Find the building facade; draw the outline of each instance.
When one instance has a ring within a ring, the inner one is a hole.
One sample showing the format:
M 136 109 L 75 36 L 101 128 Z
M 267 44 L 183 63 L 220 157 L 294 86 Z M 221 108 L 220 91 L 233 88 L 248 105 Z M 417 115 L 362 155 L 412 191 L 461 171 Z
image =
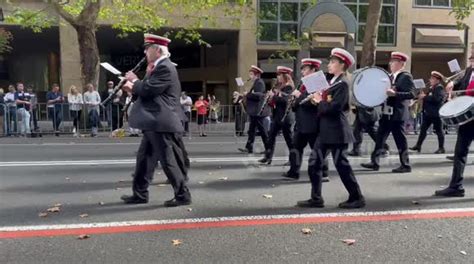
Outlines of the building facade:
M 273 78 L 277 65 L 284 65 L 297 69 L 298 59 L 310 56 L 326 61 L 332 47 L 346 47 L 359 57 L 362 49 L 361 42 L 365 28 L 368 5 L 368 0 L 319 0 L 315 6 L 311 4 L 312 0 L 255 0 L 252 4 L 253 11 L 241 17 L 238 25 L 225 18 L 219 18 L 219 24 L 202 29 L 203 38 L 212 46 L 187 45 L 180 41 L 174 41 L 171 46 L 172 60 L 177 63 L 183 89 L 196 96 L 200 94 L 213 94 L 224 103 L 229 103 L 232 91 L 240 89 L 235 84 L 235 77 L 246 78 L 249 65 L 257 64 L 266 71 L 265 79 Z M 430 71 L 436 70 L 450 76 L 447 62 L 456 58 L 463 68 L 471 52 L 471 44 L 474 40 L 474 32 L 469 29 L 457 30 L 455 18 L 450 14 L 452 0 L 383 0 L 382 16 L 380 23 L 376 65 L 386 68 L 390 52 L 398 50 L 411 56 L 408 68 L 416 78 L 428 79 Z M 0 86 L 4 87 L 10 83 L 21 81 L 32 85 L 40 92 L 46 92 L 52 83 L 59 82 L 66 93 L 71 85 L 80 86 L 80 65 L 77 38 L 73 29 L 58 17 L 59 25 L 37 34 L 16 25 L 1 24 L 13 33 L 13 52 L 0 55 Z M 122 71 L 130 70 L 143 55 L 141 34 L 130 34 L 125 38 L 118 37 L 120 33 L 104 22 L 97 32 L 101 60 L 110 62 Z M 41 1 L 19 1 L 15 4 L 38 9 L 45 4 Z M 99 91 L 107 81 L 115 78 L 101 69 Z M 474 26 L 474 14 L 465 23 Z M 295 45 L 296 38 L 307 40 Z M 6 14 L 13 9 L 3 8 Z

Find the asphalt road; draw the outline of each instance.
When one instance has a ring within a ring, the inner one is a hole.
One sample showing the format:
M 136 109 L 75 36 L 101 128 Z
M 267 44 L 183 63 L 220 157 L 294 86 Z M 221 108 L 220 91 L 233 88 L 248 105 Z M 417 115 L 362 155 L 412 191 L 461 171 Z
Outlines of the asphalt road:
M 474 215 L 462 212 L 474 209 L 474 172 L 472 164 L 466 167 L 465 176 L 466 198 L 441 199 L 432 197 L 433 191 L 448 183 L 453 164 L 442 155 L 430 154 L 437 149 L 436 136 L 429 136 L 421 154 L 410 155 L 414 172 L 407 174 L 392 174 L 390 170 L 398 165 L 398 156 L 394 153 L 383 161 L 380 172 L 365 171 L 358 164 L 366 161 L 373 144 L 369 139 L 364 145 L 365 157 L 350 159 L 367 201 L 367 208 L 349 211 L 366 216 L 383 212 L 442 211 L 427 217 L 415 216 L 403 219 L 377 217 L 369 220 L 355 217 L 337 208 L 337 204 L 346 199 L 347 195 L 332 165 L 330 167 L 330 182 L 324 184 L 323 194 L 326 201 L 325 209 L 299 209 L 294 206 L 296 201 L 309 198 L 310 187 L 305 168 L 301 181 L 295 182 L 284 181 L 280 176 L 287 168 L 283 167 L 287 154 L 284 143 L 278 143 L 273 166 L 260 166 L 256 161 L 261 155 L 247 155 L 238 153 L 236 148 L 244 145 L 244 138 L 216 137 L 185 139 L 192 162 L 189 186 L 193 196 L 193 204 L 187 207 L 163 208 L 162 202 L 172 197 L 172 186 L 162 184 L 166 176 L 159 170 L 156 171 L 154 183 L 151 187 L 150 203 L 143 205 L 123 205 L 118 197 L 130 193 L 134 156 L 140 139 L 46 137 L 39 139 L 0 138 L 0 263 L 281 263 L 474 263 Z M 142 221 L 154 221 L 182 219 L 201 219 L 210 217 L 219 218 L 223 225 L 212 224 L 193 228 L 174 226 L 166 230 L 125 230 L 113 232 L 108 229 L 85 240 L 78 240 L 76 235 L 60 235 L 54 232 L 46 236 L 31 233 L 21 239 L 15 231 L 11 233 L 14 238 L 2 238 L 2 231 L 25 227 L 29 229 L 67 227 L 72 224 L 109 223 L 138 223 Z M 304 215 L 326 213 L 337 216 L 320 222 L 312 221 L 303 223 L 293 220 L 272 224 L 245 220 L 242 225 L 230 226 L 227 217 L 288 215 L 301 220 Z M 61 204 L 59 213 L 49 213 L 47 217 L 37 216 L 57 203 Z M 448 135 L 446 144 L 448 152 L 453 152 L 455 135 Z M 453 208 L 462 213 L 455 217 L 445 211 Z M 353 246 L 342 243 L 343 239 L 355 239 Z M 301 231 L 304 227 L 311 229 L 313 233 L 304 235 Z M 415 136 L 409 136 L 410 146 L 416 140 Z M 180 240 L 181 245 L 173 245 L 171 240 Z M 389 144 L 395 149 L 392 138 Z

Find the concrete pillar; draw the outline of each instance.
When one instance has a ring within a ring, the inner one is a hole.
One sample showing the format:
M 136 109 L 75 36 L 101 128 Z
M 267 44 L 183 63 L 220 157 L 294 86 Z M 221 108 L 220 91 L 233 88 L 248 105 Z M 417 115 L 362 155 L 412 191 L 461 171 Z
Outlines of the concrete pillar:
M 83 90 L 81 76 L 81 68 L 79 48 L 76 31 L 71 25 L 61 18 L 60 21 L 59 31 L 60 43 L 60 70 L 61 76 L 60 81 L 61 89 L 64 94 L 67 94 L 71 85 L 75 85 L 81 93 Z
M 247 16 L 245 12 L 244 13 L 241 22 L 241 26 L 239 31 L 238 40 L 237 62 L 238 64 L 237 76 L 241 76 L 244 81 L 248 79 L 248 71 L 251 64 L 257 65 L 257 40 L 256 36 L 257 20 L 257 15 Z M 257 10 L 257 1 L 253 1 L 252 5 L 254 10 Z M 235 80 L 233 79 L 229 81 L 234 83 L 231 85 L 235 85 L 235 81 Z M 242 93 L 244 88 L 240 88 Z

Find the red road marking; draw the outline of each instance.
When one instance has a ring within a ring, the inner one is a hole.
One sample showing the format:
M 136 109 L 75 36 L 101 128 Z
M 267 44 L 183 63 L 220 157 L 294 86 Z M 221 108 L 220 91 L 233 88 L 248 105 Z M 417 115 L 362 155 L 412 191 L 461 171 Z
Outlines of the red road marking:
M 252 226 L 271 225 L 302 224 L 312 224 L 342 222 L 378 222 L 389 221 L 435 219 L 458 218 L 474 217 L 474 211 L 460 211 L 456 212 L 421 213 L 405 214 L 379 215 L 344 216 L 326 217 L 313 217 L 291 218 L 268 219 L 248 220 L 230 220 L 187 223 L 173 223 L 159 224 L 141 225 L 119 226 L 82 228 L 37 230 L 15 231 L 6 231 L 0 232 L 0 239 L 12 239 L 42 237 L 50 237 L 74 235 L 89 234 L 87 235 L 147 232 L 155 232 L 167 230 L 188 229 L 197 229 Z

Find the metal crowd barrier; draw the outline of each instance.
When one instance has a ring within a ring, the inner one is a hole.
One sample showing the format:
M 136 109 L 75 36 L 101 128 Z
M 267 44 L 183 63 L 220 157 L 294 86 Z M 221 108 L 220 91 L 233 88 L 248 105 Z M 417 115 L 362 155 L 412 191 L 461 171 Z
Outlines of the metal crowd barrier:
M 44 103 L 37 103 L 29 112 L 29 127 L 33 134 L 66 134 L 73 135 L 75 122 L 77 127 L 76 132 L 84 136 L 91 135 L 92 129 L 92 124 L 90 121 L 87 105 L 81 105 L 79 113 L 71 110 L 70 104 L 66 103 L 62 104 L 57 104 L 52 108 Z M 239 112 L 236 106 L 230 105 L 222 105 L 214 112 L 208 112 L 204 129 L 205 133 L 211 135 L 226 135 L 241 136 L 247 133 L 248 125 L 248 119 L 245 112 Z M 114 130 L 122 128 L 126 131 L 126 135 L 130 133 L 129 125 L 122 110 L 123 106 L 111 104 L 101 108 L 98 114 L 97 127 L 97 133 L 102 134 L 111 135 Z M 4 136 L 8 135 L 12 136 L 21 135 L 21 127 L 25 125 L 22 121 L 22 117 L 16 106 L 9 106 L 5 104 L 0 104 L 0 111 L 3 111 L 3 116 L 0 117 L 0 136 Z M 185 134 L 189 137 L 199 136 L 199 131 L 197 123 L 198 116 L 196 110 L 193 109 L 188 120 L 189 132 Z M 449 132 L 457 131 L 455 127 L 448 127 Z M 421 120 L 416 129 L 419 132 Z M 240 126 L 236 124 L 236 119 L 239 120 Z

